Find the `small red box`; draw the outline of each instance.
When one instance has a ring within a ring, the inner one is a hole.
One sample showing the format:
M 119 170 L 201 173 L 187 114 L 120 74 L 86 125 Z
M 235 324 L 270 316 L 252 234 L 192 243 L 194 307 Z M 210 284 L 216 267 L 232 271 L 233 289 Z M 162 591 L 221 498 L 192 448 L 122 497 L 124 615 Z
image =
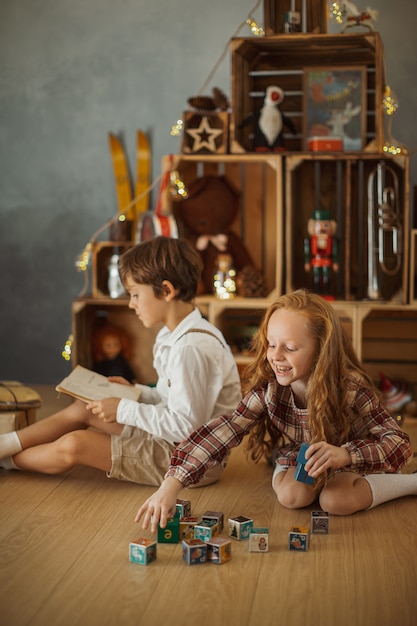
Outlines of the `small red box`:
M 343 139 L 340 137 L 318 136 L 308 137 L 308 149 L 311 151 L 319 151 L 334 152 L 343 151 Z

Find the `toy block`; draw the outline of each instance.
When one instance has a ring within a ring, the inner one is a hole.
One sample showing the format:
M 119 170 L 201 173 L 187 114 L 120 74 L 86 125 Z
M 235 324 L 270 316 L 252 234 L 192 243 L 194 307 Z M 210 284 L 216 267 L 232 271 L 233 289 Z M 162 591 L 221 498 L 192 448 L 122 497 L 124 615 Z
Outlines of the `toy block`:
M 167 524 L 165 528 L 161 528 L 159 524 L 158 525 L 157 537 L 158 543 L 179 543 L 180 527 L 180 519 L 178 515 L 174 515 L 176 516 L 167 519 Z
M 329 530 L 329 513 L 322 511 L 311 511 L 311 530 L 312 534 L 328 534 Z
M 296 551 L 307 551 L 309 547 L 310 529 L 307 527 L 302 527 L 292 526 L 289 532 L 289 550 Z
M 249 538 L 250 531 L 253 526 L 253 520 L 244 516 L 238 516 L 233 518 L 229 518 L 228 523 L 229 536 L 235 539 L 240 540 L 244 540 Z
M 189 565 L 199 564 L 207 562 L 207 544 L 199 539 L 191 539 L 189 540 L 183 540 L 182 545 L 182 550 L 183 560 Z
M 254 527 L 250 529 L 249 540 L 249 552 L 267 552 L 269 549 L 268 528 Z
M 190 516 L 191 517 L 184 517 L 180 518 L 180 540 L 189 539 L 194 539 L 194 527 L 200 522 L 199 518 Z
M 295 479 L 301 482 L 308 484 L 314 484 L 314 478 L 309 476 L 304 467 L 307 460 L 305 456 L 305 452 L 306 452 L 310 444 L 302 443 L 296 459 L 298 464 L 295 475 Z
M 213 520 L 209 521 L 202 521 L 195 525 L 194 530 L 194 538 L 199 539 L 206 542 L 212 539 L 220 534 L 219 524 Z
M 207 561 L 217 564 L 221 564 L 231 560 L 232 554 L 232 544 L 231 540 L 221 537 L 215 537 L 207 542 Z
M 202 521 L 206 521 L 215 520 L 219 525 L 220 532 L 223 530 L 224 526 L 224 516 L 223 512 L 213 511 L 206 511 L 202 516 Z
M 129 562 L 135 563 L 143 565 L 147 565 L 151 562 L 156 560 L 157 552 L 157 543 L 153 540 L 148 539 L 144 538 L 139 538 L 129 544 Z
M 180 518 L 185 517 L 190 517 L 191 515 L 191 501 L 187 500 L 177 499 L 176 504 L 176 511 Z

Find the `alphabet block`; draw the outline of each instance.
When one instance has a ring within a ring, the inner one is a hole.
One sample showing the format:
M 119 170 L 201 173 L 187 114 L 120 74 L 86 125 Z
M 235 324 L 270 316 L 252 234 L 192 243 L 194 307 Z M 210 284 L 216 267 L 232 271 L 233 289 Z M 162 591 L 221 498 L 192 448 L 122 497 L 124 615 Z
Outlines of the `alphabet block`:
M 207 561 L 207 544 L 199 539 L 192 539 L 190 540 L 183 540 L 182 545 L 182 550 L 183 560 L 189 565 L 199 564 L 203 563 Z
M 289 532 L 289 550 L 296 551 L 307 551 L 309 547 L 310 529 L 307 527 L 300 527 L 292 526 Z
M 244 516 L 238 516 L 233 518 L 229 518 L 228 523 L 229 536 L 235 539 L 240 540 L 244 540 L 249 538 L 250 530 L 253 526 L 253 520 Z
M 221 564 L 226 562 L 230 560 L 232 556 L 232 548 L 230 540 L 222 537 L 215 537 L 207 542 L 207 561 L 217 564 Z
M 143 538 L 139 538 L 129 544 L 129 562 L 135 563 L 143 565 L 147 565 L 156 559 L 157 551 L 157 545 L 155 541 L 149 539 Z
M 254 527 L 250 529 L 249 542 L 249 552 L 267 552 L 269 549 L 268 528 Z
M 329 513 L 322 511 L 311 511 L 311 528 L 312 534 L 328 534 L 329 530 Z

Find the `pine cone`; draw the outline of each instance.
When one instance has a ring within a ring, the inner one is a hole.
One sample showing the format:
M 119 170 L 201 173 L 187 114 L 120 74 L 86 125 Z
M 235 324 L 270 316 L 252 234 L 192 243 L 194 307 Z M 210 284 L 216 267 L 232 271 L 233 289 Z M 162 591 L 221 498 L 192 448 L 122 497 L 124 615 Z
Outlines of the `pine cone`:
M 245 297 L 266 297 L 268 293 L 264 277 L 260 271 L 251 266 L 245 266 L 237 275 L 237 291 L 240 296 Z
M 224 93 L 223 91 L 216 87 L 215 86 L 212 90 L 213 95 L 213 99 L 217 109 L 221 110 L 222 111 L 226 111 L 230 106 L 229 101 L 227 97 Z
M 211 111 L 216 110 L 216 105 L 212 97 L 208 96 L 193 96 L 195 97 L 190 97 L 187 101 L 189 105 L 198 110 Z

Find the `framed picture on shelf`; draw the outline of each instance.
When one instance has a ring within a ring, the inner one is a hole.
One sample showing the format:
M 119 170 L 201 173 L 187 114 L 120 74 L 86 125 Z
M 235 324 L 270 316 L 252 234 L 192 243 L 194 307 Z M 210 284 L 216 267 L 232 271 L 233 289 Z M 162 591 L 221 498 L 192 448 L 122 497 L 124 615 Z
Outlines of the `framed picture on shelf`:
M 367 97 L 366 70 L 364 66 L 342 67 L 309 67 L 304 69 L 304 104 L 303 121 L 304 147 L 306 151 L 315 139 L 332 140 L 339 145 L 339 149 L 346 151 L 362 151 L 365 144 L 366 131 Z

